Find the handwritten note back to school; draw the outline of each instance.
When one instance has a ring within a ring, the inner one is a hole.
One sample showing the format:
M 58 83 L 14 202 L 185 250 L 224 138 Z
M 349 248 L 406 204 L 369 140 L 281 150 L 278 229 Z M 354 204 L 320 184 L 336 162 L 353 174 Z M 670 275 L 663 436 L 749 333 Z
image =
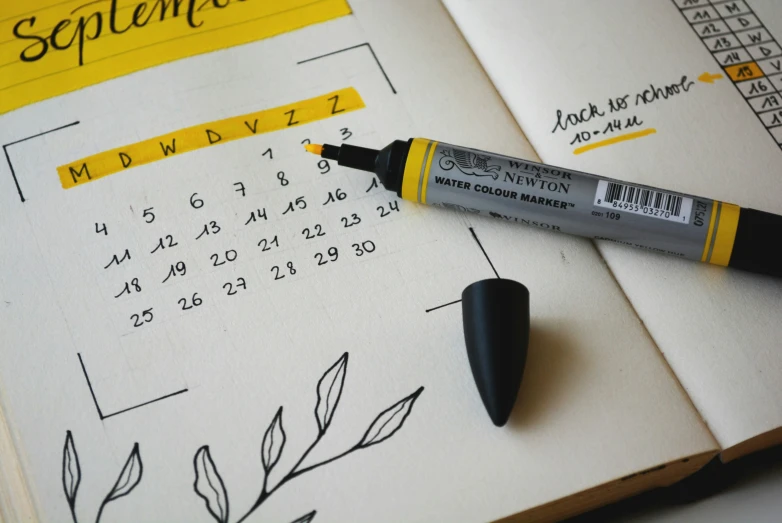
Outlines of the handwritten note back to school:
M 267 38 L 351 13 L 347 0 L 276 0 L 272 2 L 256 2 L 244 0 L 125 0 L 86 1 L 28 0 L 24 2 L 1 2 L 0 10 L 0 114 L 36 102 L 170 61 Z

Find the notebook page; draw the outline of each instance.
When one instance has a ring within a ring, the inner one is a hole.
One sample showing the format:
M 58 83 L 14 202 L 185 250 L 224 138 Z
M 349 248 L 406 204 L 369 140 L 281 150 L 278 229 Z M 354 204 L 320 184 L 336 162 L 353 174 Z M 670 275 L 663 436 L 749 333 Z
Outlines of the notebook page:
M 778 3 L 768 0 L 725 2 L 690 2 L 666 0 L 628 2 L 607 0 L 582 5 L 564 1 L 533 2 L 446 0 L 446 5 L 536 151 L 545 162 L 625 180 L 721 200 L 776 213 L 782 212 L 780 198 L 782 139 L 775 122 L 780 87 L 778 38 L 782 35 L 782 12 Z M 782 356 L 779 339 L 782 335 L 778 312 L 782 297 L 782 283 L 770 278 L 737 272 L 600 242 L 598 248 L 665 357 L 724 449 L 782 425 Z M 738 83 L 745 71 L 731 63 L 751 61 L 749 72 L 766 78 Z M 740 47 L 737 35 L 750 45 L 756 39 L 767 43 Z M 498 23 L 497 12 L 514 22 Z M 721 30 L 726 36 L 711 36 Z
M 79 121 L 7 149 L 25 201 L 21 201 L 7 166 L 2 167 L 0 237 L 0 385 L 3 406 L 40 520 L 68 520 L 71 499 L 79 521 L 93 520 L 101 507 L 104 521 L 248 521 L 293 521 L 316 510 L 315 521 L 372 521 L 493 520 L 663 463 L 716 449 L 716 445 L 590 243 L 407 203 L 372 185 L 372 176 L 344 170 L 301 151 L 305 140 L 380 146 L 394 139 L 420 135 L 528 156 L 534 154 L 438 1 L 351 1 L 352 15 L 265 40 L 162 65 L 17 110 L 0 117 L 3 144 Z M 533 307 L 531 350 L 518 406 L 505 430 L 492 427 L 475 389 L 464 349 L 459 304 L 452 304 L 467 284 L 496 274 L 527 284 Z M 93 159 L 112 150 L 114 165 Z

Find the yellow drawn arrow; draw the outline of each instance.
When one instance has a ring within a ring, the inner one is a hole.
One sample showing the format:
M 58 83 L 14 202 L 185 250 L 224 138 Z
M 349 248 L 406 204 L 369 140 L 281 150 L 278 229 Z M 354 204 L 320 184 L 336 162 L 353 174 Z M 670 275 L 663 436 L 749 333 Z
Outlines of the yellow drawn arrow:
M 702 82 L 711 84 L 716 80 L 724 78 L 722 74 L 711 74 L 707 72 L 703 72 L 698 78 L 698 80 Z

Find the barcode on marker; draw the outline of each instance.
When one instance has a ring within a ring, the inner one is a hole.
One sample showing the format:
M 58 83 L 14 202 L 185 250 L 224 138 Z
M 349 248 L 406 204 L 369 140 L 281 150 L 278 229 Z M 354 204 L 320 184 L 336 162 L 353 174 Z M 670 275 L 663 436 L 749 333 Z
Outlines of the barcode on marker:
M 693 200 L 687 197 L 651 189 L 601 180 L 596 191 L 594 205 L 601 207 L 615 210 L 619 212 L 626 212 L 685 224 L 689 223 Z

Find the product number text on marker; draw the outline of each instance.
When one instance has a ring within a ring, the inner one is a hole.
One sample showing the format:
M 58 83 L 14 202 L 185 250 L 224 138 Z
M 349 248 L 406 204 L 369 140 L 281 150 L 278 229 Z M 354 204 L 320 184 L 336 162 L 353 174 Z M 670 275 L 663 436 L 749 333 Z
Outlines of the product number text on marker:
M 670 193 L 602 180 L 598 184 L 595 196 L 594 205 L 601 207 L 665 220 L 688 225 L 693 203 L 693 199 Z

